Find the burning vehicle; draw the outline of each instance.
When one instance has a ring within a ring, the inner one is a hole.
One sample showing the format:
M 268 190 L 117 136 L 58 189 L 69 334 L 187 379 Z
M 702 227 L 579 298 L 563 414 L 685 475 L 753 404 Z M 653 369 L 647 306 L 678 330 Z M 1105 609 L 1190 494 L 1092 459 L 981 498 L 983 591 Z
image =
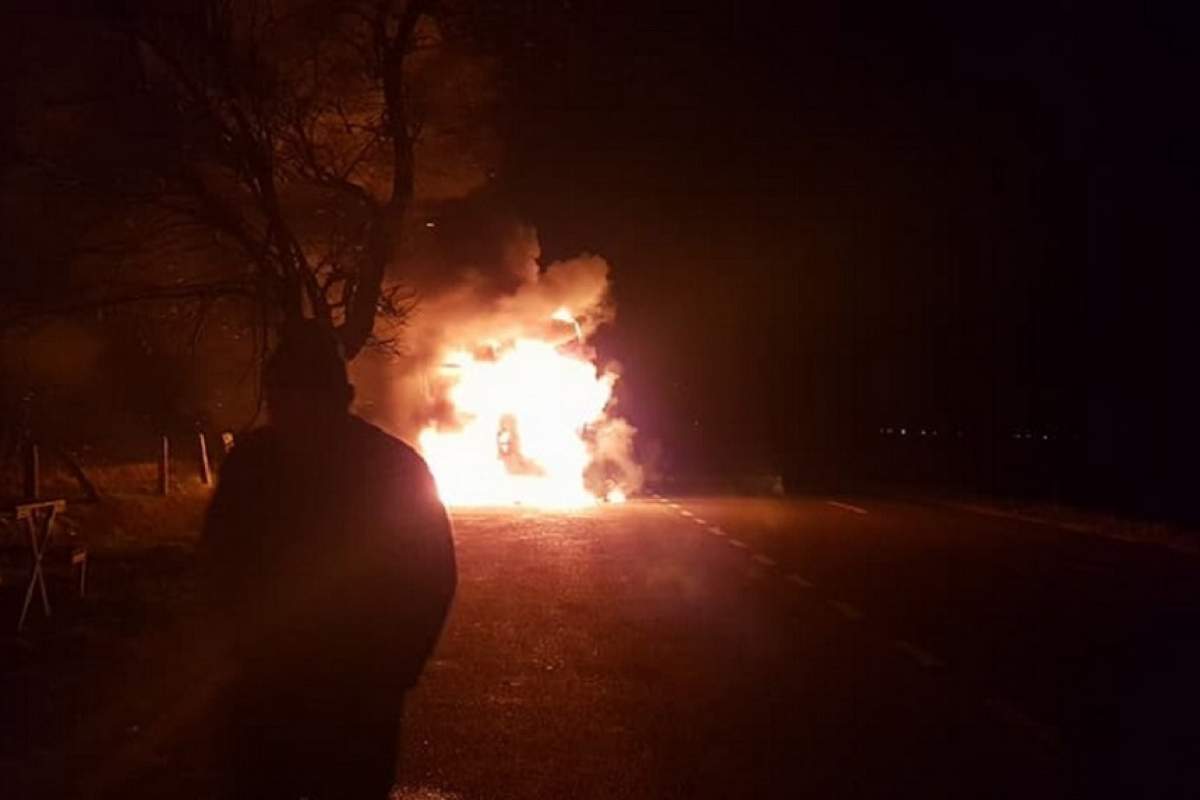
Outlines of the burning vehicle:
M 585 342 L 582 325 L 564 308 L 558 308 L 539 335 L 518 336 L 448 353 L 430 386 L 448 415 L 425 426 L 417 441 L 434 474 L 444 501 L 453 505 L 492 505 L 513 503 L 543 507 L 571 507 L 588 505 L 602 499 L 618 503 L 641 480 L 637 470 L 620 468 L 621 463 L 632 465 L 631 448 L 632 429 L 618 417 L 610 417 L 613 388 L 619 376 L 613 369 L 598 369 Z M 612 430 L 625 434 L 614 443 Z M 563 340 L 564 326 L 570 334 Z

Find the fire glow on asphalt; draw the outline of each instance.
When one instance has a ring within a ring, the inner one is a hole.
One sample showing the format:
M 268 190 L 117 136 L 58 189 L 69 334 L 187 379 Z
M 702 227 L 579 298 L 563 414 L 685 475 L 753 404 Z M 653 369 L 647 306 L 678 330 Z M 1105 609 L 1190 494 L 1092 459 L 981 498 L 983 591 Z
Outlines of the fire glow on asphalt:
M 595 460 L 596 432 L 607 424 L 617 373 L 598 369 L 583 339 L 579 324 L 566 308 L 560 308 L 551 315 L 548 338 L 521 337 L 448 352 L 434 381 L 440 382 L 444 397 L 452 406 L 457 426 L 428 425 L 419 435 L 419 445 L 434 475 L 443 501 L 452 506 L 472 506 L 517 504 L 548 508 L 566 508 L 590 505 L 602 498 L 610 502 L 623 502 L 627 489 L 614 480 L 587 476 Z

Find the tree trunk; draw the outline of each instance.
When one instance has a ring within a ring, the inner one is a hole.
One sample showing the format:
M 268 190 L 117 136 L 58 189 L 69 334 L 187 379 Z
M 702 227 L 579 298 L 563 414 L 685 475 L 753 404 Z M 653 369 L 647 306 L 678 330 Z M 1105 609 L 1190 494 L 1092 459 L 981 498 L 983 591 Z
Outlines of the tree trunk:
M 412 199 L 414 188 L 414 158 L 403 79 L 403 63 L 420 17 L 428 10 L 430 3 L 425 0 L 410 0 L 403 12 L 396 32 L 387 45 L 383 55 L 382 74 L 387 128 L 392 141 L 393 161 L 392 187 L 389 199 L 377 212 L 372 222 L 367 258 L 360 270 L 353 294 L 346 308 L 346 321 L 338 331 L 347 359 L 352 359 L 359 353 L 372 334 L 386 270 L 398 249 L 402 237 L 404 218 Z

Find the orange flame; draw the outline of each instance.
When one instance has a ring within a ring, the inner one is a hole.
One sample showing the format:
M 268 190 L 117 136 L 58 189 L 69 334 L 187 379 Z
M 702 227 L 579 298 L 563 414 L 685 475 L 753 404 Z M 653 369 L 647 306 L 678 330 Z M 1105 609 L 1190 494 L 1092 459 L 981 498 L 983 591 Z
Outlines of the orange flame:
M 450 505 L 500 505 L 513 503 L 558 508 L 592 505 L 598 498 L 586 488 L 584 474 L 592 458 L 586 436 L 589 426 L 605 418 L 617 375 L 600 371 L 582 352 L 582 347 L 560 346 L 535 338 L 520 338 L 474 352 L 460 350 L 445 357 L 439 379 L 448 382 L 447 400 L 452 404 L 458 427 L 451 430 L 432 423 L 419 434 L 418 443 L 434 475 L 442 500 Z M 581 328 L 566 308 L 553 313 L 552 320 L 570 323 L 576 331 L 576 344 L 582 344 Z M 605 498 L 618 503 L 625 498 L 620 488 L 609 490 Z

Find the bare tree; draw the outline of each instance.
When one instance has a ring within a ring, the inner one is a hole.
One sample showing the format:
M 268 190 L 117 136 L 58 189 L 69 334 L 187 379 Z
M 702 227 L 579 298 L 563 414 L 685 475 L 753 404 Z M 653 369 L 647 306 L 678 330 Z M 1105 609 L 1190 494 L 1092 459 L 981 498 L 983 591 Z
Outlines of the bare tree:
M 161 199 L 232 238 L 250 258 L 262 298 L 284 319 L 310 315 L 338 330 L 348 355 L 354 356 L 372 335 L 376 313 L 403 314 L 407 306 L 381 290 L 387 265 L 394 256 L 405 213 L 413 196 L 413 145 L 417 133 L 408 106 L 403 61 L 421 42 L 417 29 L 430 4 L 424 0 L 310 3 L 266 2 L 246 3 L 212 0 L 184 19 L 152 12 L 132 20 L 128 28 L 147 87 L 163 117 L 170 116 L 181 147 L 179 170 Z
M 76 280 L 71 291 L 55 297 L 55 306 L 67 310 L 156 299 L 175 301 L 238 295 L 254 299 L 266 327 L 304 316 L 316 318 L 337 332 L 350 359 L 374 338 L 376 318 L 404 319 L 415 299 L 401 284 L 384 280 L 401 247 L 405 218 L 414 198 L 414 150 L 424 122 L 406 67 L 414 53 L 442 46 L 442 34 L 430 0 L 195 0 L 179 3 L 136 2 L 118 16 L 95 21 L 106 29 L 115 89 L 83 112 L 74 111 L 69 127 L 89 129 L 89 146 L 47 146 L 35 136 L 24 136 L 28 164 L 55 178 L 61 190 L 104 199 L 96 213 L 106 220 L 78 242 L 77 257 L 141 254 L 147 266 L 116 279 L 111 269 L 100 270 L 98 280 Z M 223 253 L 221 268 L 187 276 L 165 276 L 155 267 L 157 247 Z M 43 310 L 40 306 L 17 309 L 6 321 Z

